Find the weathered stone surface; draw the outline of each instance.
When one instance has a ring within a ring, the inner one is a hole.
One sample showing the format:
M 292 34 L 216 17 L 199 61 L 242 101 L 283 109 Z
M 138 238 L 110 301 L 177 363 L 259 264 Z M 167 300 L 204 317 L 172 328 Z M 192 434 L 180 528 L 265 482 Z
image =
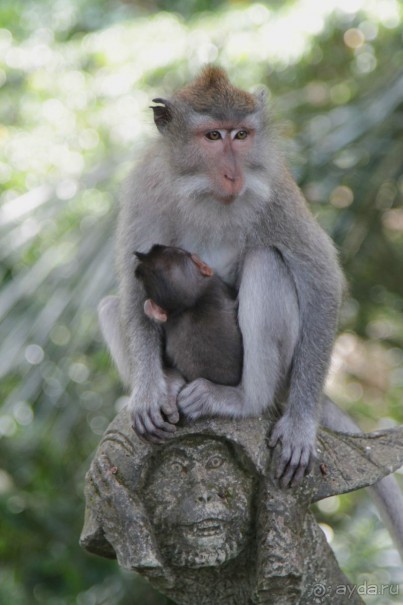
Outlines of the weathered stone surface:
M 272 453 L 265 443 L 270 426 L 263 418 L 239 420 L 210 419 L 179 428 L 174 438 L 162 446 L 151 445 L 139 440 L 131 428 L 128 414 L 125 410 L 117 416 L 104 435 L 86 478 L 87 508 L 81 543 L 86 550 L 105 557 L 116 557 L 120 566 L 144 575 L 153 585 L 180 605 L 244 605 L 265 603 L 313 605 L 318 604 L 340 605 L 363 602 L 357 594 L 347 599 L 350 584 L 339 568 L 323 534 L 309 510 L 310 504 L 328 496 L 354 490 L 374 483 L 403 464 L 403 427 L 367 435 L 349 435 L 321 430 L 318 439 L 318 462 L 312 473 L 295 489 L 280 490 L 271 473 Z

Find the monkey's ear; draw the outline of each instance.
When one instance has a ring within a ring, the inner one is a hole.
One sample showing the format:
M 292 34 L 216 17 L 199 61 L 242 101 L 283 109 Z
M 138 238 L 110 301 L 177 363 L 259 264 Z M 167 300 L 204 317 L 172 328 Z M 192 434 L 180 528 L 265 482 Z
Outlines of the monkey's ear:
M 136 258 L 141 261 L 145 261 L 147 257 L 147 254 L 135 251 L 133 254 L 137 257 Z
M 214 273 L 211 267 L 210 267 L 205 263 L 195 254 L 191 254 L 192 261 L 195 263 L 199 270 L 202 275 L 208 277 L 212 276 Z
M 165 323 L 168 318 L 167 312 L 156 304 L 152 299 L 147 299 L 144 304 L 144 311 L 147 316 L 154 321 L 158 323 Z
M 154 116 L 154 121 L 159 131 L 162 133 L 164 132 L 167 126 L 171 121 L 173 116 L 172 111 L 172 105 L 167 100 L 160 98 L 152 99 L 153 103 L 159 103 L 159 105 L 149 107 L 153 110 Z

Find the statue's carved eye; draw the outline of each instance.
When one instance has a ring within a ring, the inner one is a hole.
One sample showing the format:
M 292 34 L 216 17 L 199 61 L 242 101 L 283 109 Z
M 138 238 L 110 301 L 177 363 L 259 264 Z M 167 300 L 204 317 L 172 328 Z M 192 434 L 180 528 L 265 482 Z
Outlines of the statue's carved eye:
M 175 460 L 171 462 L 170 466 L 171 470 L 175 473 L 186 473 L 187 471 L 187 467 L 184 463 L 177 460 Z
M 208 460 L 206 467 L 210 469 L 214 469 L 218 468 L 223 464 L 224 460 L 223 456 L 215 455 Z

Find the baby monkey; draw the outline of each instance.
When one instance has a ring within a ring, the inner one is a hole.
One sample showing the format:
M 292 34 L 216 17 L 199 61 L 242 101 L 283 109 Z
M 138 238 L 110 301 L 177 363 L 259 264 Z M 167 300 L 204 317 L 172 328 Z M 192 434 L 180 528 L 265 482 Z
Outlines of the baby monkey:
M 178 370 L 188 383 L 200 377 L 218 384 L 235 386 L 240 382 L 242 369 L 242 339 L 237 320 L 237 305 L 235 292 L 216 275 L 211 268 L 197 256 L 177 247 L 156 244 L 146 253 L 134 252 L 140 262 L 135 271 L 135 276 L 142 281 L 147 298 L 144 304 L 145 314 L 154 321 L 162 325 L 165 337 L 165 350 L 166 362 Z

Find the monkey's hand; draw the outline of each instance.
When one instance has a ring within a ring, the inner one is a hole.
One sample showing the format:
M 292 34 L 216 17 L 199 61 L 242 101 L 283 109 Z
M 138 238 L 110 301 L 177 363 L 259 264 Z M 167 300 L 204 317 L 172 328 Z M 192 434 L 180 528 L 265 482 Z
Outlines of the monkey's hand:
M 277 465 L 275 472 L 275 476 L 279 481 L 281 487 L 294 486 L 298 484 L 306 474 L 308 474 L 312 468 L 316 455 L 315 447 L 316 441 L 316 422 L 313 420 L 297 418 L 291 413 L 286 412 L 275 425 L 268 442 L 269 447 L 282 447 L 278 454 Z
M 162 443 L 168 438 L 172 436 L 176 430 L 175 424 L 179 421 L 179 415 L 176 402 L 177 393 L 180 388 L 179 383 L 168 377 L 166 377 L 158 382 L 142 384 L 134 388 L 131 394 L 128 406 L 130 410 L 133 424 L 133 428 L 139 436 L 153 443 Z
M 179 419 L 179 411 L 177 401 L 178 393 L 186 383 L 186 382 L 180 372 L 174 369 L 165 369 L 164 372 L 167 385 L 168 406 L 163 411 L 169 422 L 176 424 Z
M 188 384 L 180 391 L 178 398 L 178 406 L 181 413 L 186 417 L 192 420 L 195 420 L 203 416 L 216 415 L 230 417 L 242 416 L 243 404 L 242 392 L 236 387 L 217 385 L 204 378 L 199 378 Z

